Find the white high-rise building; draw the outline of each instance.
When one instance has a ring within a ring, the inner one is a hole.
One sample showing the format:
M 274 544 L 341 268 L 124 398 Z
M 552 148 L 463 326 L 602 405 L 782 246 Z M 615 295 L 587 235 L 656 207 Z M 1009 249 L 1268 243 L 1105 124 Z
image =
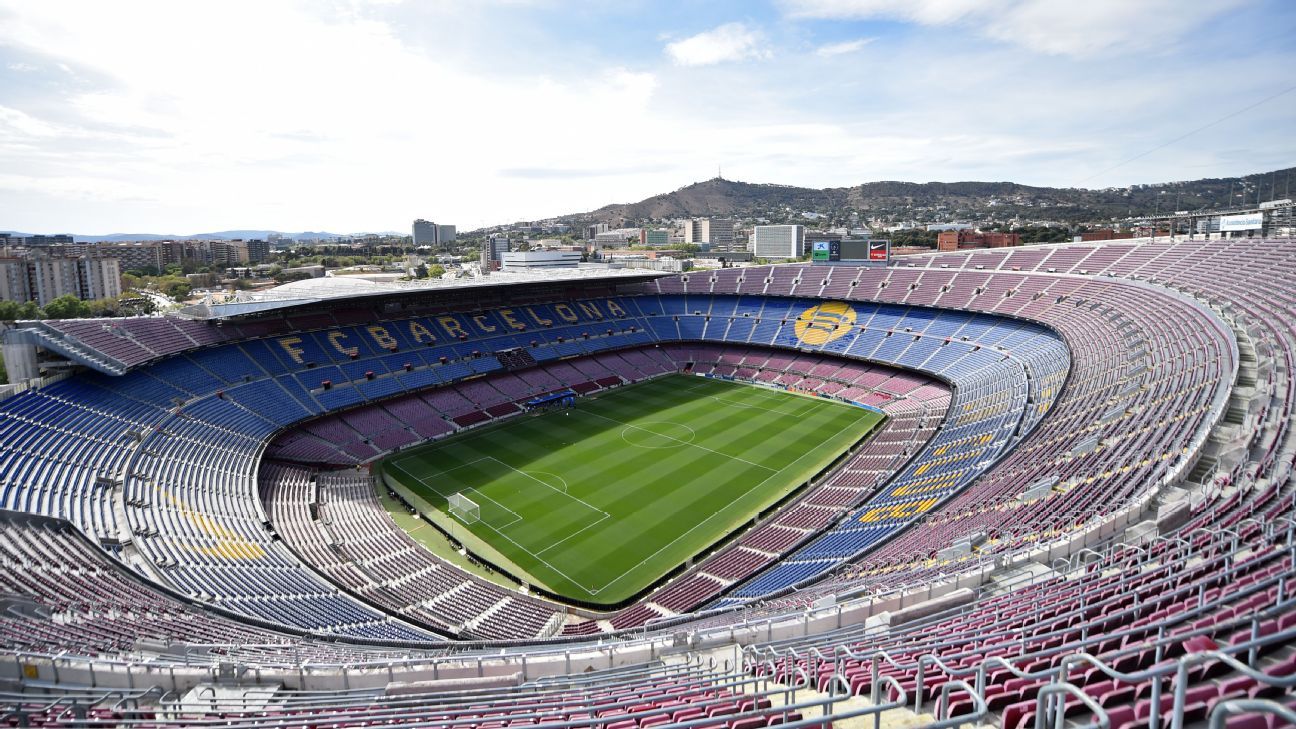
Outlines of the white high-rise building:
M 502 270 L 506 271 L 555 269 L 568 268 L 574 269 L 579 267 L 582 257 L 581 253 L 573 251 L 515 251 L 501 253 Z
M 805 256 L 805 230 L 803 225 L 766 225 L 754 227 L 752 238 L 752 251 L 754 256 L 760 258 L 795 259 Z
M 90 300 L 119 297 L 122 293 L 120 264 L 118 259 L 93 258 L 87 257 L 79 260 L 81 290 L 80 297 L 84 300 Z
M 715 251 L 732 251 L 737 250 L 734 229 L 734 220 L 727 218 L 700 218 L 683 221 L 683 242 L 700 244 L 704 249 Z
M 29 286 L 28 267 L 27 260 L 20 258 L 0 258 L 0 299 L 22 303 L 32 300 Z

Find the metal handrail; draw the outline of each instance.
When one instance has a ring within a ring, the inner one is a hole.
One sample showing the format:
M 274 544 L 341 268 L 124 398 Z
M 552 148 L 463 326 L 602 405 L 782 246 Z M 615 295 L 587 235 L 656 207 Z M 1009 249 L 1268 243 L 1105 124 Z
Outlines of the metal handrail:
M 1035 729 L 1045 729 L 1046 723 L 1047 706 L 1055 695 L 1068 694 L 1076 698 L 1094 714 L 1100 729 L 1110 729 L 1110 718 L 1106 711 L 1091 697 L 1074 685 L 1067 682 L 1060 682 L 1044 686 L 1039 690 L 1036 702 Z M 1055 707 L 1055 729 L 1063 729 L 1065 725 L 1065 702 L 1059 702 Z
M 970 721 L 979 723 L 988 715 L 988 706 L 984 696 L 963 680 L 952 680 L 942 684 L 938 704 L 937 722 L 931 727 L 957 726 Z M 969 694 L 974 703 L 974 711 L 961 720 L 948 716 L 949 708 L 949 695 L 954 689 L 959 689 Z
M 1296 674 L 1285 676 L 1274 676 L 1255 669 L 1220 651 L 1209 651 L 1186 655 L 1179 659 L 1175 682 L 1174 714 L 1172 721 L 1172 729 L 1183 729 L 1183 712 L 1186 701 L 1188 670 L 1190 666 L 1211 661 L 1221 662 L 1246 676 L 1266 685 L 1288 688 L 1296 686 Z M 1290 640 L 1296 640 L 1296 629 L 1287 632 Z M 1154 702 L 1153 707 L 1160 706 Z
M 1296 725 L 1296 711 L 1272 700 L 1250 699 L 1234 699 L 1219 703 L 1213 708 L 1209 717 L 1209 729 L 1223 729 L 1229 716 L 1248 712 L 1261 712 L 1274 714 L 1291 724 Z
M 1086 638 L 1082 640 L 1082 645 L 1091 644 L 1100 640 L 1108 640 L 1114 637 L 1145 633 L 1147 629 L 1144 625 L 1106 634 L 1092 639 Z M 859 660 L 868 660 L 870 656 L 866 653 L 858 653 L 845 646 L 838 644 L 835 648 L 835 655 L 838 662 L 837 670 L 840 670 L 840 660 L 842 655 Z M 1251 594 L 1267 587 L 1276 579 L 1282 581 L 1282 577 L 1270 577 L 1251 586 L 1246 590 L 1245 594 Z M 1203 603 L 1196 608 L 1188 611 L 1179 616 L 1180 622 L 1207 609 L 1208 604 Z M 1189 586 L 1165 593 L 1158 599 L 1163 599 L 1168 596 L 1187 594 L 1194 588 Z M 1070 628 L 1064 628 L 1035 637 L 1043 640 L 1052 635 L 1057 635 L 1067 632 Z M 1163 583 L 1175 578 L 1168 576 L 1158 581 Z M 1061 649 L 1054 649 L 1045 653 L 1057 654 Z M 1219 556 L 1215 560 L 1224 560 L 1227 556 Z M 1007 635 L 1013 631 L 1007 631 L 1002 634 Z M 1114 595 L 1111 600 L 1120 599 Z M 1212 607 L 1217 603 L 1213 602 L 1208 606 Z M 1137 609 L 1132 607 L 1126 610 L 1132 610 Z

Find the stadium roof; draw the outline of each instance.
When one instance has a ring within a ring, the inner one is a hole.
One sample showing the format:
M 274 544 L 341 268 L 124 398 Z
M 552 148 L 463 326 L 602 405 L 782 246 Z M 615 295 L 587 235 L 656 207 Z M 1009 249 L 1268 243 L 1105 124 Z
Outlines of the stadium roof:
M 295 281 L 265 290 L 238 292 L 233 299 L 218 303 L 211 300 L 184 308 L 180 313 L 188 317 L 206 319 L 221 319 L 261 314 L 311 305 L 332 300 L 394 297 L 484 290 L 494 287 L 515 287 L 571 284 L 620 283 L 641 282 L 672 274 L 641 269 L 598 269 L 547 270 L 540 272 L 494 272 L 485 276 L 472 276 L 450 279 L 378 282 L 358 276 L 331 276 Z

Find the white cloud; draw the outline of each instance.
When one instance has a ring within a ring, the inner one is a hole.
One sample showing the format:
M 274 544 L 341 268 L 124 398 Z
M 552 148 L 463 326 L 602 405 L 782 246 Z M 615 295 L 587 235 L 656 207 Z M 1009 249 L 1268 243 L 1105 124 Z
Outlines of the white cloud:
M 1045 54 L 1083 56 L 1141 51 L 1153 44 L 1172 42 L 1216 16 L 1244 4 L 1245 0 L 1223 0 L 1207 3 L 1178 0 L 1088 0 L 1073 2 L 1066 0 L 783 0 L 782 5 L 789 16 L 796 18 L 835 19 L 886 19 L 935 26 L 958 24 L 965 25 L 993 39 Z
M 73 72 L 89 71 L 104 84 L 66 86 L 55 105 L 0 107 L 0 169 L 7 171 L 4 190 L 48 195 L 60 218 L 81 217 L 77 230 L 163 229 L 191 233 L 261 220 L 280 228 L 402 229 L 410 218 L 436 216 L 466 227 L 569 208 L 558 189 L 537 192 L 534 183 L 499 181 L 500 171 L 519 167 L 570 166 L 574 158 L 613 169 L 638 167 L 636 140 L 652 136 L 645 113 L 658 85 L 655 73 L 619 66 L 575 76 L 483 74 L 400 42 L 388 26 L 354 10 L 335 16 L 310 5 L 258 3 L 183 8 L 162 2 L 131 17 L 152 18 L 148 23 L 128 22 L 96 1 L 71 10 L 36 4 L 0 24 L 0 42 L 55 54 Z M 104 199 L 115 178 L 132 199 L 156 199 L 150 208 L 95 208 L 87 203 Z M 606 114 L 570 114 L 563 111 L 593 104 L 626 116 L 609 125 Z M 37 207 L 10 205 L 0 195 L 0 208 L 35 217 Z M 74 226 L 28 223 L 27 228 Z
M 991 8 L 1008 4 L 1008 0 L 783 0 L 782 4 L 790 16 L 802 18 L 857 19 L 875 18 L 889 18 L 925 24 L 946 24 L 958 21 L 977 13 L 985 12 Z
M 1022 0 L 999 0 L 998 10 L 973 13 L 957 3 L 914 0 L 916 16 L 942 24 L 951 41 L 932 54 L 930 38 L 887 37 L 887 53 L 867 76 L 844 54 L 863 37 L 800 54 L 780 53 L 778 63 L 719 63 L 728 58 L 763 58 L 779 39 L 755 26 L 736 22 L 690 38 L 675 37 L 678 58 L 650 36 L 559 46 L 525 39 L 565 33 L 556 0 L 543 0 L 549 24 L 483 3 L 330 4 L 228 0 L 218 5 L 141 1 L 129 15 L 98 0 L 24 4 L 19 12 L 0 0 L 0 45 L 41 68 L 42 84 L 21 84 L 0 103 L 0 226 L 36 232 L 198 232 L 234 228 L 402 230 L 417 216 L 473 227 L 590 209 L 645 197 L 713 176 L 717 163 L 734 179 L 824 187 L 882 179 L 1013 179 L 1032 184 L 1067 184 L 1183 133 L 1200 111 L 1200 88 L 1213 88 L 1212 103 L 1240 108 L 1285 80 L 1291 52 L 1211 54 L 1167 51 L 1162 63 L 1132 63 L 1100 53 L 1082 65 L 1054 54 L 1023 60 L 1017 48 L 983 40 L 1025 21 L 1049 28 L 1062 20 L 1033 14 L 1071 12 Z M 1289 129 L 1295 94 L 1194 137 L 1193 159 L 1220 160 L 1210 169 L 1186 169 L 1174 150 L 1145 157 L 1094 184 L 1180 179 L 1282 166 L 1294 153 Z M 808 25 L 789 36 L 813 49 L 826 43 Z M 821 0 L 814 12 L 874 11 L 877 4 L 829 7 Z M 718 64 L 697 74 L 697 63 Z
M 675 64 L 682 66 L 702 66 L 751 58 L 765 58 L 769 56 L 768 50 L 764 48 L 765 36 L 761 31 L 740 22 L 732 22 L 687 38 L 667 44 L 665 51 Z
M 848 54 L 857 52 L 876 39 L 874 38 L 860 38 L 854 40 L 835 43 L 822 46 L 815 50 L 817 56 L 824 57 L 830 57 Z

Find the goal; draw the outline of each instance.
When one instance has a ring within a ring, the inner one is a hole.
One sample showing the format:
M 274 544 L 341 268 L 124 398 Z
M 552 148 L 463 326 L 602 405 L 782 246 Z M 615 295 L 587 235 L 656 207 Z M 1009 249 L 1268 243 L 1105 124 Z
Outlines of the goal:
M 448 496 L 448 511 L 450 515 L 456 517 L 466 524 L 474 524 L 480 520 L 480 509 L 478 504 L 460 493 L 455 493 Z

